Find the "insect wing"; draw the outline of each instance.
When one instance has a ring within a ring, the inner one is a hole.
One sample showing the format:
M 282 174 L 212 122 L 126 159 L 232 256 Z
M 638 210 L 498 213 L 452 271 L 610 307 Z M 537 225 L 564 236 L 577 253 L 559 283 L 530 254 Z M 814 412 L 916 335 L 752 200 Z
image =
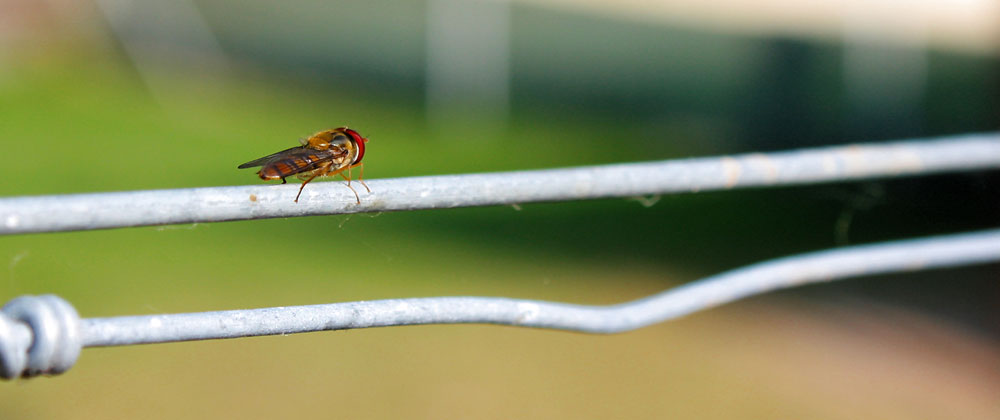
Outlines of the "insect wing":
M 287 151 L 284 153 L 274 156 L 264 164 L 260 172 L 261 177 L 271 179 L 280 178 L 320 168 L 326 164 L 339 158 L 346 158 L 348 152 L 344 149 L 317 150 L 312 148 L 307 148 L 303 147 Z
M 266 165 L 268 163 L 272 161 L 280 159 L 285 156 L 290 156 L 294 154 L 297 150 L 306 149 L 303 147 L 293 147 L 279 152 L 247 162 L 238 166 L 238 169 L 242 169 L 249 168 Z

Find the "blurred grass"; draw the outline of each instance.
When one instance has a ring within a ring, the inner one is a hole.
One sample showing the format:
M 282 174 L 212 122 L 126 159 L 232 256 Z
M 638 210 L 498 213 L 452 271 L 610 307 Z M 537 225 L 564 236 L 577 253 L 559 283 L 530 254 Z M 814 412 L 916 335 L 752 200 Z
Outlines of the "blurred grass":
M 6 418 L 112 417 L 339 416 L 350 417 L 633 417 L 764 418 L 785 417 L 842 418 L 860 412 L 879 418 L 907 418 L 949 406 L 949 400 L 926 398 L 927 389 L 894 382 L 895 369 L 875 380 L 851 366 L 865 355 L 846 361 L 798 339 L 800 330 L 828 330 L 830 323 L 771 308 L 752 304 L 725 308 L 675 323 L 610 337 L 478 326 L 437 326 L 85 350 L 77 366 L 63 377 L 5 384 L 0 410 Z M 613 303 L 644 296 L 683 281 L 755 261 L 833 244 L 833 223 L 846 204 L 832 192 L 853 190 L 847 185 L 827 189 L 795 189 L 668 197 L 649 208 L 631 200 L 526 205 L 520 210 L 508 207 L 269 220 L 0 238 L 0 289 L 6 297 L 51 292 L 70 300 L 85 317 L 262 307 L 413 296 L 493 295 L 587 303 Z M 428 128 L 414 98 L 395 98 L 271 79 L 251 72 L 220 79 L 155 75 L 155 80 L 141 79 L 126 65 L 69 51 L 20 61 L 0 78 L 0 142 L 7 157 L 0 196 L 246 184 L 259 182 L 252 172 L 234 169 L 238 163 L 295 145 L 298 137 L 346 123 L 370 137 L 366 178 L 537 168 L 676 157 L 666 129 L 657 141 L 598 115 L 515 115 L 507 132 L 463 122 L 455 131 Z M 839 373 L 842 380 L 832 385 L 810 382 L 811 395 L 796 386 L 800 374 L 820 378 Z M 977 400 L 943 413 L 968 418 L 989 411 Z M 783 364 L 785 354 L 800 354 L 795 363 Z
M 520 169 L 619 161 L 638 152 L 628 141 L 603 142 L 617 136 L 630 134 L 627 129 L 599 130 L 598 124 L 580 124 L 588 120 L 533 122 L 513 126 L 509 132 L 470 129 L 455 134 L 445 130 L 427 130 L 423 114 L 410 98 L 401 98 L 399 106 L 390 101 L 374 102 L 362 92 L 325 88 L 308 90 L 298 85 L 281 86 L 247 76 L 233 80 L 156 78 L 158 96 L 151 95 L 142 81 L 126 67 L 112 63 L 94 63 L 69 59 L 65 61 L 14 69 L 0 87 L 0 103 L 8 123 L 0 127 L 5 151 L 21 158 L 7 162 L 8 173 L 37 173 L 44 169 L 45 176 L 25 182 L 10 182 L 0 185 L 0 195 L 10 195 L 237 184 L 255 181 L 252 172 L 233 170 L 238 163 L 297 144 L 297 140 L 319 130 L 347 124 L 372 139 L 365 172 L 370 178 L 427 174 Z M 668 157 L 664 154 L 646 159 Z
M 339 264 L 335 279 L 394 277 L 403 285 L 469 271 L 492 273 L 523 269 L 528 274 L 557 262 L 589 270 L 628 267 L 683 273 L 686 280 L 774 257 L 837 245 L 837 221 L 847 212 L 866 212 L 851 223 L 861 226 L 851 239 L 866 241 L 970 229 L 994 222 L 970 205 L 966 215 L 956 215 L 950 200 L 931 201 L 899 211 L 898 185 L 913 190 L 915 183 L 903 181 L 667 196 L 648 208 L 633 199 L 526 205 L 519 210 L 505 207 L 294 219 L 0 238 L 0 258 L 7 259 L 10 295 L 53 289 L 64 277 L 76 275 L 147 293 L 146 287 L 129 286 L 136 272 L 159 278 L 150 287 L 190 280 L 207 288 L 221 283 L 247 292 L 263 287 L 262 297 L 283 289 L 285 280 L 307 287 L 328 286 L 327 267 Z M 8 156 L 0 196 L 248 184 L 260 182 L 252 171 L 235 169 L 236 164 L 297 144 L 297 139 L 331 126 L 350 125 L 370 138 L 366 178 L 537 168 L 684 157 L 670 139 L 691 133 L 666 129 L 654 137 L 596 114 L 516 113 L 506 131 L 473 120 L 456 122 L 456 130 L 427 127 L 418 100 L 394 97 L 347 88 L 318 87 L 309 81 L 282 80 L 249 71 L 193 77 L 168 72 L 140 77 L 127 65 L 98 54 L 72 50 L 23 58 L 0 79 L 0 108 L 5 112 L 0 139 Z M 949 186 L 938 190 L 955 191 L 956 201 L 978 193 Z M 382 281 L 362 281 L 358 299 Z M 436 293 L 457 294 L 449 282 Z M 208 300 L 192 304 L 193 308 L 213 307 Z M 163 286 L 157 293 L 186 289 Z M 216 290 L 210 296 L 224 298 L 225 290 Z M 394 286 L 390 295 L 405 296 Z

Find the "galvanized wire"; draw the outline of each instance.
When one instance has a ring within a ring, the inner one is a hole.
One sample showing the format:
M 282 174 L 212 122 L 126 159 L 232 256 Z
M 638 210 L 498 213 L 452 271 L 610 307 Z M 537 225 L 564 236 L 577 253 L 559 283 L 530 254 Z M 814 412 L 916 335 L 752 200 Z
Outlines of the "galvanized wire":
M 370 180 L 370 194 L 359 188 L 361 203 L 357 204 L 353 193 L 340 182 L 314 183 L 306 187 L 299 202 L 293 202 L 298 185 L 262 185 L 5 198 L 0 200 L 0 234 L 67 231 L 170 224 L 195 223 L 301 216 L 516 204 L 520 203 L 638 196 L 755 187 L 803 184 L 993 168 L 1000 168 L 1000 132 L 916 140 L 808 149 L 793 151 L 530 171 Z
M 6 378 L 63 372 L 72 365 L 82 347 L 126 345 L 284 334 L 329 330 L 428 324 L 484 323 L 596 333 L 615 333 L 632 330 L 773 290 L 858 276 L 974 264 L 1000 261 L 1000 229 L 977 232 L 848 247 L 798 255 L 747 266 L 638 300 L 609 306 L 595 306 L 493 297 L 448 297 L 400 299 L 196 313 L 81 319 L 67 302 L 53 295 L 17 298 L 0 310 L 0 375 Z

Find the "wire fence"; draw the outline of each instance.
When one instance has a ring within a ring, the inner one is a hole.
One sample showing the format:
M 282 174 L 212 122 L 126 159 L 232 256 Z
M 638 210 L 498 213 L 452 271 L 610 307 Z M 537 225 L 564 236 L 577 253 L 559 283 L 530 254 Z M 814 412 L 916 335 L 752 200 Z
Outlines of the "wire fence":
M 81 319 L 70 303 L 54 295 L 16 297 L 0 310 L 0 376 L 7 379 L 65 372 L 74 364 L 83 347 L 111 346 L 404 325 L 482 323 L 600 333 L 628 331 L 776 289 L 859 276 L 1000 261 L 1000 231 L 994 230 L 856 246 L 798 255 L 751 265 L 631 302 L 603 306 L 485 297 L 417 298 L 198 313 Z M 992 168 L 1000 168 L 1000 133 L 926 140 L 815 149 L 790 152 L 537 171 L 368 181 L 373 191 L 357 205 L 351 192 L 333 182 L 314 189 L 297 204 L 292 202 L 296 187 L 229 187 L 0 199 L 0 219 L 7 234 L 357 212 L 419 209 L 630 196 L 758 186 L 785 185 Z

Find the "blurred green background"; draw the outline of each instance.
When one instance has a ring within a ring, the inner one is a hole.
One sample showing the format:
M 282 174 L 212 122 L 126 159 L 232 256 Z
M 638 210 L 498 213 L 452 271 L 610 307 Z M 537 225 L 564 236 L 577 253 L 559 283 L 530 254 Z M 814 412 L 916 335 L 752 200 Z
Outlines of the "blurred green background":
M 0 196 L 250 184 L 261 181 L 237 164 L 296 144 L 299 137 L 346 124 L 370 138 L 365 174 L 368 179 L 664 159 L 993 130 L 1000 124 L 1000 6 L 986 1 L 901 6 L 891 1 L 812 4 L 730 1 L 714 9 L 696 2 L 500 1 L 193 2 L 0 0 L 0 150 L 5 154 Z M 995 265 L 856 280 L 772 294 L 631 333 L 601 336 L 489 326 L 426 326 L 85 350 L 74 368 L 62 376 L 0 384 L 0 418 L 348 417 L 355 418 L 644 418 L 673 416 L 705 418 L 992 418 L 1000 415 L 999 289 Z M 70 301 L 86 317 L 233 309 L 419 296 L 488 295 L 600 304 L 622 302 L 756 261 L 835 246 L 995 227 L 1000 221 L 997 173 L 978 173 L 777 189 L 566 203 L 188 225 L 0 238 L 0 286 L 5 300 L 24 294 L 56 293 Z

